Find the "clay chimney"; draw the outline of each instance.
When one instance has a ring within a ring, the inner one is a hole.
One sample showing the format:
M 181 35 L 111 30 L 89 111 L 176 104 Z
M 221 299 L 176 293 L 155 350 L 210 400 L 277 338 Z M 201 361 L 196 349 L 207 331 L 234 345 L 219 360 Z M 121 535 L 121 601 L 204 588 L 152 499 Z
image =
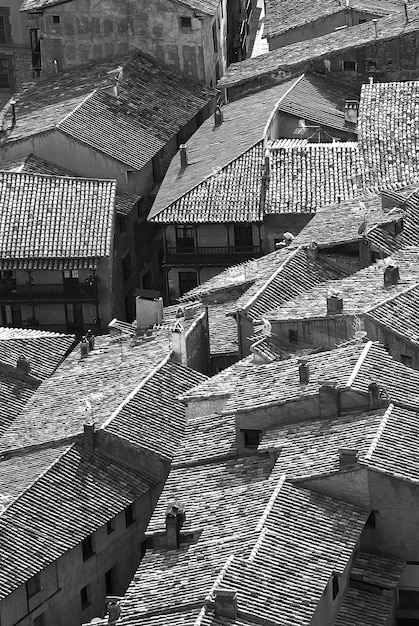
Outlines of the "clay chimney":
M 358 456 L 358 450 L 350 448 L 340 448 L 339 451 L 339 463 L 340 469 L 348 469 L 353 468 L 357 466 Z
M 179 147 L 180 156 L 181 168 L 183 169 L 187 167 L 188 163 L 187 149 L 187 145 L 182 143 Z
M 89 350 L 93 350 L 94 349 L 95 339 L 91 329 L 88 329 L 88 330 L 85 337 L 88 342 L 89 346 Z
M 214 122 L 215 126 L 220 126 L 222 123 L 224 118 L 223 117 L 223 113 L 221 108 L 220 105 L 217 105 L 217 106 L 214 113 Z
M 90 346 L 88 341 L 84 335 L 80 343 L 80 354 L 81 358 L 83 358 L 87 357 L 90 351 Z
M 175 361 L 184 365 L 187 365 L 187 357 L 186 334 L 183 325 L 178 321 L 172 331 L 171 337 L 172 355 Z
M 311 242 L 309 246 L 307 247 L 306 252 L 307 257 L 309 261 L 313 263 L 317 262 L 318 256 L 318 246 L 316 242 Z
M 369 401 L 369 411 L 377 410 L 380 406 L 380 388 L 377 382 L 371 382 L 368 387 Z
M 359 105 L 359 101 L 355 100 L 345 100 L 345 121 L 350 122 L 356 124 L 358 120 Z
M 17 362 L 16 367 L 23 373 L 27 375 L 30 373 L 30 363 L 28 359 L 26 359 L 26 357 L 22 355 L 20 355 L 17 360 Z
M 219 589 L 215 591 L 215 613 L 217 617 L 221 617 L 226 618 L 230 620 L 235 620 L 237 617 L 237 593 L 235 590 L 223 589 Z
M 299 362 L 299 377 L 300 385 L 307 385 L 309 381 L 309 365 L 307 361 L 307 359 L 300 359 Z
M 342 313 L 343 309 L 343 299 L 341 294 L 336 292 L 330 291 L 327 295 L 327 315 L 333 315 Z
M 400 279 L 399 267 L 393 263 L 389 263 L 386 267 L 384 271 L 384 286 L 396 285 Z
M 95 424 L 84 424 L 84 433 L 83 444 L 85 449 L 92 451 L 94 451 L 95 447 Z
M 176 550 L 179 546 L 179 534 L 185 520 L 185 514 L 183 506 L 176 503 L 173 503 L 168 506 L 166 513 L 166 544 L 167 550 Z

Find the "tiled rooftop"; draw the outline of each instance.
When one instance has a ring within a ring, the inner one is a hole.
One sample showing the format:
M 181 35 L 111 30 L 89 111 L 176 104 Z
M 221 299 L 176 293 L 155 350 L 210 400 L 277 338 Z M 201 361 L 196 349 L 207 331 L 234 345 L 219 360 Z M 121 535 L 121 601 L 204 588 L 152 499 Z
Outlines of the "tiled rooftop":
M 66 452 L 22 494 L 8 506 L 0 517 L 0 530 L 2 538 L 0 550 L 0 598 L 4 598 L 20 585 L 69 550 L 77 546 L 85 538 L 149 490 L 154 483 L 150 478 L 102 455 L 98 450 L 94 453 L 85 450 L 81 444 L 75 444 Z
M 262 140 L 266 124 L 277 103 L 295 83 L 297 79 L 285 82 L 272 88 L 230 103 L 222 107 L 223 115 L 223 123 L 219 126 L 215 126 L 213 115 L 206 120 L 188 141 L 187 145 L 188 159 L 188 166 L 182 170 L 179 153 L 173 158 L 158 193 L 149 215 L 151 218 L 202 182 L 210 175 L 216 173 Z
M 94 267 L 97 258 L 109 256 L 113 232 L 113 224 L 115 205 L 115 181 L 0 172 L 0 202 L 2 209 L 0 217 L 0 258 L 5 269 L 26 269 L 32 261 L 50 262 L 69 259 L 84 260 Z
M 7 161 L 0 161 L 0 169 L 4 171 L 12 171 L 20 173 L 39 174 L 45 174 L 53 176 L 79 177 L 76 173 L 70 171 L 60 167 L 33 154 L 28 154 L 16 159 Z M 140 196 L 117 191 L 115 201 L 116 213 L 123 215 L 128 215 L 139 200 Z
M 333 32 L 323 36 L 305 41 L 294 43 L 265 54 L 236 63 L 231 64 L 219 83 L 219 87 L 230 87 L 269 76 L 279 75 L 284 72 L 301 72 L 305 66 L 314 61 L 320 61 L 336 54 L 363 47 L 370 44 L 393 39 L 416 32 L 419 28 L 419 7 L 408 4 L 409 19 L 407 23 L 404 10 L 400 9 L 397 13 L 378 19 L 377 23 L 377 35 L 373 23 L 369 22 Z
M 327 318 L 327 295 L 330 289 L 342 294 L 343 302 L 342 315 L 354 315 L 366 312 L 371 306 L 372 302 L 379 303 L 391 298 L 419 282 L 419 247 L 408 247 L 392 255 L 392 260 L 398 265 L 400 273 L 400 280 L 394 285 L 384 286 L 384 272 L 388 260 L 380 261 L 344 279 L 320 285 L 286 302 L 276 309 L 265 315 L 269 320 L 282 321 L 289 320 L 323 318 Z
M 270 177 L 266 196 L 265 213 L 270 214 L 295 213 L 314 213 L 320 206 L 350 199 L 359 195 L 362 185 L 362 169 L 359 159 L 358 144 L 354 142 L 331 143 L 317 144 L 309 143 L 305 140 L 285 140 L 275 140 L 271 146 L 271 158 Z
M 394 601 L 392 597 L 380 595 L 359 589 L 353 589 L 349 588 L 346 594 L 333 626 L 352 626 L 355 624 L 362 624 L 362 626 L 381 626 L 387 623 L 393 614 L 394 606 Z
M 366 316 L 396 334 L 400 336 L 406 341 L 419 345 L 419 322 L 417 312 L 419 308 L 419 284 L 404 291 L 395 297 L 373 307 L 367 311 Z
M 315 3 L 308 0 L 304 0 L 296 5 L 292 0 L 287 0 L 279 2 L 276 0 L 267 0 L 266 4 L 265 33 L 268 38 L 273 37 L 285 32 L 327 17 L 337 13 L 345 11 L 345 5 L 339 0 L 321 0 Z M 377 17 L 387 15 L 398 9 L 400 4 L 385 1 L 375 0 L 350 0 L 347 6 L 359 12 L 371 13 Z
M 32 88 L 20 94 L 16 116 L 16 125 L 8 138 L 8 142 L 14 142 L 55 128 L 78 141 L 91 147 L 122 163 L 130 169 L 141 170 L 178 132 L 187 123 L 209 102 L 214 98 L 214 90 L 140 53 L 135 53 L 130 56 L 79 68 L 62 73 L 52 79 L 41 80 Z M 117 98 L 102 89 L 113 83 L 109 72 L 123 66 L 123 77 L 120 83 L 120 94 Z
M 275 466 L 276 475 L 286 474 L 288 479 L 295 480 L 338 472 L 340 467 L 339 454 L 339 448 L 347 448 L 359 451 L 359 457 L 364 458 L 370 447 L 385 414 L 386 410 L 382 409 L 378 412 L 359 415 L 344 416 L 334 419 L 311 420 L 286 426 L 272 427 L 266 430 L 259 445 L 259 450 L 268 450 L 272 447 L 277 448 L 280 453 Z
M 386 589 L 394 589 L 398 584 L 404 569 L 406 562 L 396 558 L 387 557 L 361 551 L 356 554 L 350 575 L 351 579 L 361 581 L 370 584 L 376 585 Z
M 419 81 L 377 83 L 362 86 L 358 127 L 360 151 L 363 158 L 366 180 L 373 180 L 383 187 L 396 181 L 402 184 L 408 184 L 416 180 L 419 161 L 418 153 L 419 133 L 416 122 L 419 117 Z M 414 10 L 410 5 L 408 10 Z M 416 12 L 418 7 L 413 7 Z

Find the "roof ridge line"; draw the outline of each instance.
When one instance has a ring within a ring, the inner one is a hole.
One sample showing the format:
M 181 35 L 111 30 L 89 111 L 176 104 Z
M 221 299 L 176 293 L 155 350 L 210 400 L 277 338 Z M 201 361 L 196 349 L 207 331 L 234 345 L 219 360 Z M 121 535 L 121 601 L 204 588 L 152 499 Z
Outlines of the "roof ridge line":
M 303 249 L 303 245 L 301 245 L 294 250 L 294 251 L 290 253 L 284 261 L 263 284 L 253 296 L 245 307 L 238 310 L 241 311 L 246 311 L 249 307 L 253 305 L 256 299 L 259 298 L 262 293 L 267 287 L 276 277 L 279 272 L 281 272 L 291 259 L 292 259 Z
M 415 289 L 415 288 L 419 287 L 419 279 L 417 282 L 412 285 L 407 286 L 405 289 L 392 295 L 378 303 L 373 305 L 365 311 L 364 310 L 364 315 L 370 313 L 381 306 L 382 306 L 395 299 L 400 296 L 405 294 L 411 290 Z
M 186 191 L 166 205 L 151 217 L 150 221 L 154 220 L 157 216 L 190 193 L 212 177 L 217 175 L 230 165 L 247 153 L 254 149 L 258 144 L 262 144 L 262 148 L 264 142 L 263 138 L 259 139 L 253 144 L 238 155 L 223 165 L 219 167 L 216 172 L 212 172 L 206 176 L 196 184 L 191 187 Z M 172 158 L 174 159 L 178 153 Z
M 278 108 L 282 101 L 296 86 L 305 76 L 305 72 L 299 76 L 274 105 L 273 109 L 269 116 L 262 133 L 262 137 L 265 146 L 267 140 L 267 132 L 271 122 L 276 113 L 278 112 Z
M 366 344 L 361 353 L 353 369 L 352 373 L 351 373 L 345 386 L 346 388 L 350 388 L 354 382 L 365 359 L 373 343 L 370 339 Z
M 221 569 L 213 584 L 205 598 L 204 603 L 210 602 L 215 591 L 223 579 L 232 562 L 235 560 L 235 555 L 231 554 L 227 559 L 225 563 Z
M 276 499 L 284 484 L 286 477 L 285 473 L 279 477 L 278 483 L 273 492 L 257 525 L 256 526 L 256 532 L 260 532 L 264 529 L 264 525 L 268 516 L 272 509 Z
M 378 444 L 388 422 L 391 416 L 392 412 L 394 408 L 394 404 L 390 403 L 382 419 L 381 420 L 375 435 L 365 456 L 363 461 L 370 461 L 373 454 Z
M 28 486 L 22 491 L 20 492 L 18 496 L 14 499 L 6 506 L 3 509 L 0 513 L 0 519 L 3 514 L 24 495 L 45 475 L 52 469 L 52 467 L 60 461 L 62 457 L 66 455 L 69 451 L 77 442 L 77 440 L 73 440 L 58 457 L 51 462 L 34 480 L 30 482 Z
M 138 385 L 134 388 L 118 406 L 102 425 L 100 426 L 99 430 L 104 430 L 119 414 L 126 405 L 130 402 L 146 383 L 148 383 L 151 378 L 169 361 L 171 356 L 170 351 L 149 373 L 146 377 L 142 379 Z
M 62 124 L 69 118 L 90 98 L 100 89 L 96 87 L 83 98 L 79 104 L 62 118 L 59 122 L 54 125 L 54 128 L 59 128 L 61 131 L 61 124 Z

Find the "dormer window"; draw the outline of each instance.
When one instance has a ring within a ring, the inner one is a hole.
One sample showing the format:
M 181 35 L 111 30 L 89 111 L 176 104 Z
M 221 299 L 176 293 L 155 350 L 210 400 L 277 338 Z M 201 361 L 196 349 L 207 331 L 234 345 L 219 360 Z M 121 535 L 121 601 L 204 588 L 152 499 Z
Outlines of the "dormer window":
M 260 430 L 253 430 L 248 429 L 242 430 L 244 441 L 244 447 L 248 449 L 256 449 L 260 442 L 262 431 Z

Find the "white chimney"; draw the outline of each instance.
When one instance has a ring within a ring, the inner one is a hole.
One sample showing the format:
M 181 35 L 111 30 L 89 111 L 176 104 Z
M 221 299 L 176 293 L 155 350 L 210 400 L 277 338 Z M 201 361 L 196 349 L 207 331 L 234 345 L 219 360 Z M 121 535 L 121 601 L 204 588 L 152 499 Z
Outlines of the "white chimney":
M 145 293 L 136 297 L 136 322 L 137 330 L 145 330 L 151 328 L 155 325 L 161 324 L 163 317 L 163 299 L 158 295 L 158 292 L 150 292 L 149 296 Z M 151 294 L 157 294 L 154 296 Z
M 186 334 L 183 326 L 181 323 L 177 323 L 174 328 L 171 335 L 172 356 L 175 361 L 184 365 L 187 365 L 187 357 Z
M 181 165 L 181 169 L 186 168 L 187 164 L 188 166 L 187 146 L 186 144 L 181 144 L 179 147 Z
M 358 120 L 359 105 L 359 101 L 355 100 L 346 100 L 345 103 L 345 121 L 350 122 L 356 124 Z

